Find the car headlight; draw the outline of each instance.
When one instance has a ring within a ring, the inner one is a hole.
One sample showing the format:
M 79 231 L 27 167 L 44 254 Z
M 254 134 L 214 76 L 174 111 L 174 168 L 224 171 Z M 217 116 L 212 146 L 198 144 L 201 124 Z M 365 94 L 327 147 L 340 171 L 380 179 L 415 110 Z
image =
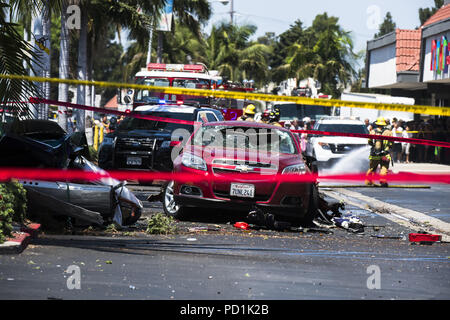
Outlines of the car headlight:
M 187 167 L 199 170 L 207 171 L 207 169 L 206 162 L 201 158 L 192 154 L 188 153 L 183 153 L 182 158 L 182 164 Z
M 296 164 L 298 165 L 294 165 L 286 167 L 282 172 L 282 174 L 305 174 L 306 172 L 306 168 L 304 164 Z
M 330 150 L 330 147 L 328 143 L 321 142 L 317 143 L 325 150 Z

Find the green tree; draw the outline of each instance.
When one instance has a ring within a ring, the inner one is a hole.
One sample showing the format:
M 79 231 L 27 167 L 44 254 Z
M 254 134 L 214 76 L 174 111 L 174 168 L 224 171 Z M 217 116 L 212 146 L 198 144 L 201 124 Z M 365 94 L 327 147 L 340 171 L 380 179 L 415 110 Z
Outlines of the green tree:
M 306 45 L 309 39 L 305 37 L 303 24 L 300 20 L 296 20 L 293 25 L 290 26 L 290 28 L 278 36 L 276 43 L 272 45 L 272 50 L 273 54 L 269 58 L 269 65 L 271 69 L 270 74 L 270 79 L 278 83 L 282 81 L 289 77 L 289 67 L 286 63 L 286 58 L 289 54 L 291 46 L 295 44 Z
M 175 0 L 173 6 L 174 18 L 171 32 L 164 32 L 157 36 L 162 36 L 163 50 L 162 57 L 164 61 L 174 63 L 181 63 L 188 60 L 189 55 L 193 61 L 197 60 L 198 50 L 193 49 L 196 45 L 202 41 L 203 37 L 201 30 L 202 25 L 208 21 L 211 15 L 211 10 L 210 3 L 206 0 Z M 122 57 L 121 60 L 124 65 L 123 73 L 125 80 L 129 81 L 140 68 L 145 67 L 146 55 L 148 51 L 149 34 L 149 26 L 155 22 L 150 19 L 145 28 L 128 27 L 130 31 L 128 39 L 133 40 Z M 161 0 L 157 3 L 153 0 L 155 3 L 151 12 L 160 12 L 166 1 Z M 157 41 L 152 41 L 152 62 L 157 55 Z M 141 7 L 146 14 L 149 14 L 147 5 L 142 4 Z M 145 0 L 135 2 L 137 6 L 139 2 L 145 2 Z
M 256 32 L 256 26 L 250 25 L 244 25 L 240 26 L 223 22 L 213 27 L 210 34 L 205 40 L 205 44 L 202 48 L 204 53 L 202 55 L 203 61 L 210 69 L 219 70 L 222 76 L 233 81 L 241 81 L 245 79 L 252 79 L 261 84 L 268 75 L 268 66 L 267 57 L 270 53 L 270 47 L 256 41 L 249 41 L 250 37 Z
M 435 6 L 432 8 L 419 8 L 419 17 L 421 25 L 422 25 L 443 6 L 444 2 L 444 0 L 434 0 Z
M 374 35 L 374 38 L 378 38 L 391 32 L 395 31 L 396 27 L 396 23 L 393 20 L 392 16 L 390 12 L 387 12 L 387 13 L 383 21 L 380 25 L 379 28 L 379 32 Z
M 343 89 L 349 85 L 357 74 L 354 68 L 355 62 L 359 59 L 359 55 L 353 52 L 353 42 L 350 33 L 342 29 L 338 22 L 338 18 L 334 17 L 330 17 L 326 13 L 316 16 L 311 26 L 303 31 L 303 34 L 299 41 L 290 46 L 285 62 L 282 68 L 286 71 L 288 76 L 295 77 L 301 79 L 311 77 L 321 82 L 323 92 L 334 96 L 339 96 Z

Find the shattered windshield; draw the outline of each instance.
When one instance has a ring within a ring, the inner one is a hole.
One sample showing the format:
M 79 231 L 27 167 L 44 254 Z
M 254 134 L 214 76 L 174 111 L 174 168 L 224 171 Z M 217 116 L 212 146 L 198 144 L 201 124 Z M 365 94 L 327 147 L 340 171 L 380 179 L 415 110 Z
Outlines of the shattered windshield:
M 237 149 L 256 150 L 263 149 L 269 151 L 291 154 L 295 154 L 296 150 L 294 142 L 290 134 L 284 131 L 274 129 L 260 128 L 237 127 L 219 126 L 204 126 L 201 130 L 197 131 L 194 137 L 194 145 L 213 147 L 221 147 Z

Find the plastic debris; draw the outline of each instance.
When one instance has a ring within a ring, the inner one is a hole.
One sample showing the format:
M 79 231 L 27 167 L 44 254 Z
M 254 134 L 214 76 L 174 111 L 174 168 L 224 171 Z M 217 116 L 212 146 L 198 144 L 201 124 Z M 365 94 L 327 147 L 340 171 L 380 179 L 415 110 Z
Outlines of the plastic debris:
M 221 229 L 219 225 L 213 225 L 215 226 L 210 226 L 192 227 L 188 228 L 188 232 L 199 232 L 216 231 L 220 231 L 220 229 Z
M 234 225 L 234 227 L 240 229 L 245 230 L 249 230 L 250 227 L 248 223 L 244 222 L 236 222 Z
M 353 216 L 349 216 L 349 217 L 342 218 L 336 217 L 332 218 L 332 220 L 335 224 L 337 226 L 342 228 L 353 232 L 358 233 L 364 232 L 364 226 L 360 219 L 357 218 Z
M 378 235 L 371 235 L 371 237 L 382 239 L 402 239 L 405 237 L 399 236 L 394 236 Z
M 440 235 L 431 234 L 419 233 L 410 233 L 409 236 L 409 241 L 412 242 L 418 242 L 422 243 L 423 242 L 427 242 L 431 243 L 440 241 L 442 240 L 442 236 Z

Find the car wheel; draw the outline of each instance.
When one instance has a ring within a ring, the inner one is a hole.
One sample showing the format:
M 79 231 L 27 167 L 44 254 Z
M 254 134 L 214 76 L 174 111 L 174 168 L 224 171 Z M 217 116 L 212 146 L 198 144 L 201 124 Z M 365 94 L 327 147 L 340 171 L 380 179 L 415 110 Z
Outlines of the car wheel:
M 163 193 L 163 208 L 166 215 L 170 216 L 179 220 L 183 219 L 185 215 L 184 214 L 185 209 L 181 206 L 176 204 L 174 197 L 174 181 L 170 181 L 165 187 Z
M 301 224 L 307 226 L 311 225 L 313 220 L 318 214 L 318 206 L 319 200 L 318 187 L 314 184 L 311 185 L 310 197 L 308 206 L 306 214 L 301 220 Z

